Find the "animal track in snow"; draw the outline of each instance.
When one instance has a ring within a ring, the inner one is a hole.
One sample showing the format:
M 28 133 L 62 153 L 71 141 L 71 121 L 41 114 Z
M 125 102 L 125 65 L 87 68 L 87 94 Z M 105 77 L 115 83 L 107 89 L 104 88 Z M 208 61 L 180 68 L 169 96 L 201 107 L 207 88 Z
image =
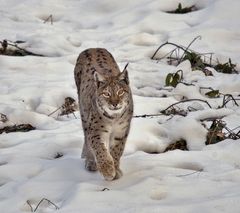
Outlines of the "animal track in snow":
M 152 190 L 150 194 L 150 198 L 153 200 L 161 200 L 167 197 L 167 192 L 165 191 L 160 190 L 162 189 L 155 189 L 153 190 Z

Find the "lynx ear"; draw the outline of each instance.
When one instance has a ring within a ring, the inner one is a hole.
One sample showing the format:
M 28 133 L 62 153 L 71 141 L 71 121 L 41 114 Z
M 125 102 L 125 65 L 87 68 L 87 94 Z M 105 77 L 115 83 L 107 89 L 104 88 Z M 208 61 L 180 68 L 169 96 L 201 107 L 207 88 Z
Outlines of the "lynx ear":
M 105 80 L 105 79 L 102 75 L 97 72 L 95 72 L 94 75 L 94 80 L 97 87 L 98 88 L 104 84 Z
M 126 68 L 119 74 L 119 81 L 122 82 L 123 82 L 128 85 L 129 83 L 128 72 Z

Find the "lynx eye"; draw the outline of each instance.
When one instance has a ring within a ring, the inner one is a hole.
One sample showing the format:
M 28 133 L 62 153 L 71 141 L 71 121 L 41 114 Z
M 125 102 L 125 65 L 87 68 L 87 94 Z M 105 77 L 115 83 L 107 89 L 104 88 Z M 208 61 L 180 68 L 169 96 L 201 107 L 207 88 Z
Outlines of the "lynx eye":
M 111 95 L 111 93 L 107 91 L 105 91 L 104 90 L 103 95 L 105 98 L 109 98 Z
M 123 89 L 121 89 L 117 91 L 117 95 L 120 96 L 121 96 L 125 93 Z

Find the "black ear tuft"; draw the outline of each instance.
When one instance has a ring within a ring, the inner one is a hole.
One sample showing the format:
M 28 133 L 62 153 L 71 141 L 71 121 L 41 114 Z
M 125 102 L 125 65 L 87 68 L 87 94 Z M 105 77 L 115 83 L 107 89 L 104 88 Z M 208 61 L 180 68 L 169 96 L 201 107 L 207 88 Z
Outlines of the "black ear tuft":
M 123 82 L 128 85 L 129 83 L 128 73 L 127 69 L 124 69 L 123 72 L 120 73 L 119 77 L 119 81 L 122 82 Z
M 95 83 L 97 87 L 98 88 L 105 84 L 105 79 L 102 75 L 97 72 L 96 73 L 95 71 L 94 76 Z

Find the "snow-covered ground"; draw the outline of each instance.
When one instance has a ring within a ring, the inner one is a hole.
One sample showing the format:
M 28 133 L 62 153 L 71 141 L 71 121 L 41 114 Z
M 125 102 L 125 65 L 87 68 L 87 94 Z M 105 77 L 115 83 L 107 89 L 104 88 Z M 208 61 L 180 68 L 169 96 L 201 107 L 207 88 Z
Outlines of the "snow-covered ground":
M 222 102 L 222 98 L 212 99 L 205 96 L 203 92 L 199 92 L 199 87 L 211 87 L 223 93 L 228 93 L 237 97 L 240 93 L 240 75 L 219 73 L 213 70 L 213 76 L 206 76 L 200 71 L 192 71 L 188 60 L 176 67 L 149 59 L 159 45 L 167 41 L 187 46 L 193 38 L 200 35 L 202 39 L 195 42 L 191 48 L 199 52 L 213 52 L 220 61 L 226 62 L 230 57 L 239 71 L 240 57 L 240 2 L 236 0 L 181 0 L 183 6 L 196 5 L 199 10 L 185 14 L 170 14 L 165 12 L 177 8 L 179 0 L 98 0 L 0 0 L 0 40 L 5 39 L 27 41 L 20 46 L 33 52 L 45 55 L 46 57 L 28 56 L 24 57 L 0 56 L 0 112 L 8 116 L 8 123 L 0 122 L 1 129 L 4 125 L 29 123 L 36 127 L 36 130 L 24 133 L 0 134 L 0 213 L 31 212 L 30 204 L 33 210 L 42 198 L 48 199 L 57 205 L 60 213 L 99 212 L 105 213 L 116 212 L 154 212 L 179 213 L 222 212 L 235 213 L 240 211 L 240 140 L 226 140 L 218 144 L 205 146 L 207 130 L 202 125 L 200 120 L 209 117 L 223 116 L 228 128 L 232 129 L 240 125 L 240 108 L 229 102 L 226 109 L 216 109 Z M 204 102 L 192 102 L 181 104 L 184 108 L 191 106 L 200 110 L 189 113 L 186 117 L 176 116 L 172 118 L 165 116 L 150 118 L 133 118 L 132 126 L 122 163 L 123 177 L 117 181 L 107 182 L 97 173 L 89 173 L 84 168 L 84 163 L 80 156 L 83 143 L 83 134 L 78 112 L 74 113 L 78 119 L 72 115 L 66 116 L 48 115 L 62 105 L 67 96 L 77 99 L 77 95 L 73 75 L 73 71 L 76 59 L 80 52 L 89 47 L 104 47 L 114 55 L 121 69 L 129 62 L 128 68 L 135 106 L 134 115 L 157 113 L 183 98 L 198 98 L 208 101 L 214 109 L 210 109 Z M 170 72 L 175 72 L 182 68 L 185 83 L 195 83 L 196 87 L 182 84 L 171 90 L 164 89 L 166 75 Z M 161 153 L 170 143 L 180 139 L 186 139 L 190 151 L 177 150 Z M 36 212 L 55 212 L 54 206 L 44 201 Z M 52 14 L 53 24 L 44 21 Z M 62 153 L 63 157 L 55 158 L 58 153 Z M 156 152 L 161 154 L 147 154 Z

